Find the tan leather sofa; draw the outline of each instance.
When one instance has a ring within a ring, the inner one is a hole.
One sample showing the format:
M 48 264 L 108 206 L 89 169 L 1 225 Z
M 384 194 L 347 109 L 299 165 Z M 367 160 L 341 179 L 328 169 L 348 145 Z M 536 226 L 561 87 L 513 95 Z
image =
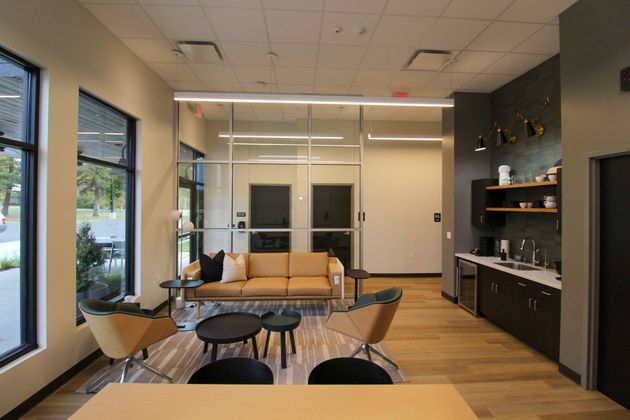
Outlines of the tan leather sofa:
M 308 253 L 293 252 L 289 253 L 242 253 L 245 257 L 247 280 L 227 283 L 214 282 L 206 283 L 195 289 L 186 289 L 185 299 L 189 301 L 230 301 L 253 300 L 298 300 L 310 299 L 317 300 L 322 299 L 328 301 L 341 298 L 341 286 L 343 282 L 343 267 L 337 258 L 329 257 L 327 253 Z M 200 279 L 201 273 L 199 261 L 195 261 L 182 270 L 182 279 Z M 228 253 L 234 258 L 241 254 L 235 253 Z M 197 307 L 199 317 L 199 303 Z

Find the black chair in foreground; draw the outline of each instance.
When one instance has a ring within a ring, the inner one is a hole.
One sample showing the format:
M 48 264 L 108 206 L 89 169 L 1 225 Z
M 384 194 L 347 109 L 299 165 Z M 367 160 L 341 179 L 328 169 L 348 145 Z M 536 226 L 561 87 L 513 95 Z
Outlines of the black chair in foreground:
M 328 384 L 333 385 L 340 384 L 347 385 L 362 384 L 366 385 L 387 384 L 393 384 L 391 377 L 383 368 L 376 364 L 367 360 L 349 357 L 336 358 L 325 361 L 316 366 L 310 373 L 308 380 L 308 385 L 317 385 Z
M 274 384 L 273 374 L 270 368 L 264 363 L 254 359 L 248 358 L 226 358 L 208 364 L 202 367 L 195 372 L 188 381 L 189 384 Z

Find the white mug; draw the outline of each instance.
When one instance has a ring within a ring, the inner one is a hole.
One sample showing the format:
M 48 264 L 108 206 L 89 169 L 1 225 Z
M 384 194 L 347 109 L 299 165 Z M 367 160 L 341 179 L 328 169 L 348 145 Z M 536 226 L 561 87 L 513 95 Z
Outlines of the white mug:
M 552 209 L 557 207 L 557 203 L 554 201 L 544 201 L 544 205 L 546 209 L 547 208 Z
M 557 197 L 555 196 L 545 196 L 542 198 L 546 201 L 555 202 L 557 201 Z

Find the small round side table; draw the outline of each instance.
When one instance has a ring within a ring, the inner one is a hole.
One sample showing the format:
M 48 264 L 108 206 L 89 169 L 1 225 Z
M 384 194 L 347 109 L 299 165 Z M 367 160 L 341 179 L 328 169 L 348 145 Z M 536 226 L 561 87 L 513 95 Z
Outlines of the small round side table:
M 279 332 L 281 340 L 281 366 L 283 369 L 287 367 L 286 342 L 286 333 L 288 330 L 290 338 L 292 353 L 296 355 L 295 340 L 293 330 L 298 327 L 301 321 L 301 314 L 296 311 L 290 310 L 283 310 L 280 314 L 276 314 L 273 312 L 268 312 L 262 315 L 261 316 L 262 327 L 267 330 L 267 333 L 263 357 L 267 357 L 271 331 L 272 332 Z
M 355 303 L 359 296 L 359 290 L 362 295 L 363 283 L 363 279 L 370 279 L 370 275 L 367 271 L 360 269 L 347 269 L 345 275 L 349 277 L 354 278 L 355 282 L 355 291 L 354 295 Z
M 181 289 L 196 288 L 205 283 L 201 280 L 169 280 L 162 282 L 159 286 L 168 290 L 168 314 L 171 318 L 171 289 Z M 196 327 L 196 322 L 185 322 L 181 323 L 176 323 L 179 331 L 193 331 Z

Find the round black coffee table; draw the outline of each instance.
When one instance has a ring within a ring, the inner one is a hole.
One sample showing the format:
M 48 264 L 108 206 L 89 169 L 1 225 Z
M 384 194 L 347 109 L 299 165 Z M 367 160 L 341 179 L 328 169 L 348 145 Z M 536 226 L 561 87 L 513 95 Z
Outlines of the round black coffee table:
M 217 357 L 218 345 L 243 341 L 245 344 L 251 337 L 254 355 L 254 359 L 258 359 L 258 351 L 255 336 L 261 331 L 262 325 L 260 319 L 256 314 L 241 312 L 235 312 L 216 315 L 208 318 L 198 323 L 196 330 L 196 334 L 200 340 L 204 341 L 204 353 L 207 353 L 209 342 L 212 346 L 211 361 L 215 361 Z
M 168 280 L 160 283 L 159 287 L 168 289 L 168 298 L 167 302 L 168 306 L 168 316 L 171 317 L 171 289 L 179 289 L 196 288 L 205 283 L 201 280 L 182 280 L 177 279 L 173 280 Z M 182 323 L 176 323 L 179 331 L 190 331 L 194 330 L 196 326 L 196 322 L 184 322 Z
M 363 279 L 369 279 L 370 275 L 367 271 L 360 269 L 347 269 L 345 274 L 349 277 L 354 278 L 355 282 L 355 291 L 354 295 L 355 303 L 358 298 L 359 294 L 359 289 L 362 292 Z
M 287 368 L 286 347 L 286 332 L 288 331 L 290 336 L 291 346 L 293 354 L 296 354 L 294 334 L 293 335 L 293 330 L 298 327 L 301 321 L 301 314 L 292 310 L 283 310 L 280 314 L 276 314 L 273 312 L 268 312 L 262 315 L 261 316 L 262 327 L 266 329 L 267 331 L 264 353 L 263 357 L 267 357 L 271 331 L 272 332 L 279 332 L 281 339 L 281 364 L 282 368 Z

